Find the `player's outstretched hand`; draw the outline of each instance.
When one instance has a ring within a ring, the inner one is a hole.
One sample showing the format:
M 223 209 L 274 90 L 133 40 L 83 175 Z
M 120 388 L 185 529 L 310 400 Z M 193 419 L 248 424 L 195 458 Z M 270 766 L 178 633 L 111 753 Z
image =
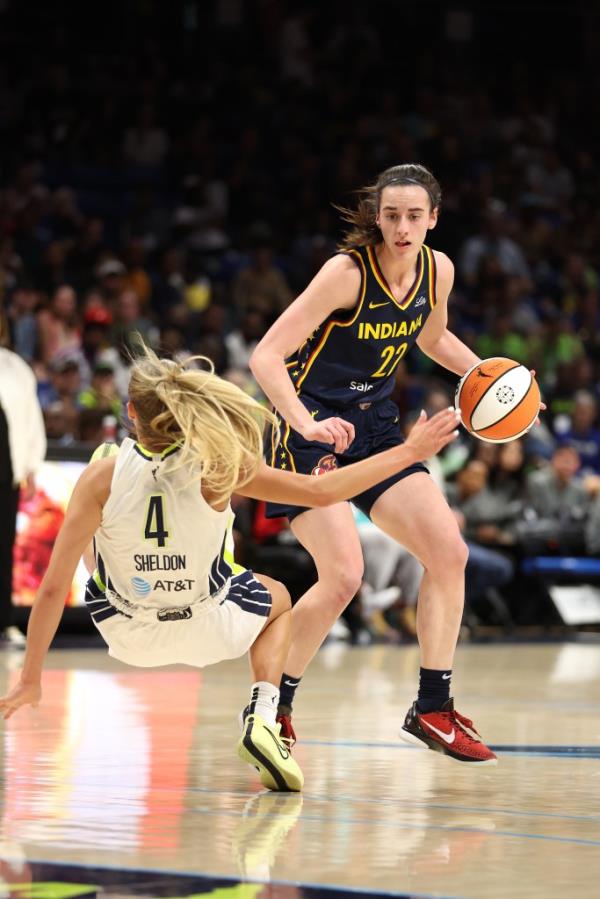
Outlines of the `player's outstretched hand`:
M 337 453 L 344 453 L 355 438 L 355 430 L 352 424 L 339 417 L 331 417 L 320 421 L 313 421 L 302 430 L 302 435 L 306 441 L 326 443 L 330 445 L 333 444 L 333 451 Z
M 544 402 L 540 402 L 539 412 L 544 412 L 547 408 L 546 404 Z M 541 423 L 539 416 L 538 417 L 535 423 L 538 427 Z M 537 370 L 530 370 L 532 377 L 535 377 L 536 371 Z
M 418 459 L 424 460 L 435 454 L 452 441 L 458 436 L 457 427 L 460 421 L 460 412 L 452 407 L 448 407 L 428 419 L 426 414 L 423 410 L 413 426 L 406 440 L 405 445 L 416 451 Z
M 42 693 L 40 684 L 29 684 L 19 683 L 7 694 L 0 698 L 0 713 L 5 720 L 11 717 L 14 712 L 22 706 L 29 704 L 36 708 L 41 698 Z

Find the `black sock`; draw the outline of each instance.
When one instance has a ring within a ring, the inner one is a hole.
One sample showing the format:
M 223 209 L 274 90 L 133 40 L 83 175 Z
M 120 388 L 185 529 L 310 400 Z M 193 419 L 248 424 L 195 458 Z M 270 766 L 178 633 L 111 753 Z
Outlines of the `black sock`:
M 420 667 L 420 678 L 417 705 L 419 712 L 425 714 L 434 711 L 440 710 L 444 704 L 450 697 L 450 687 L 452 672 L 451 670 L 440 670 L 424 668 Z
M 289 715 L 291 712 L 296 690 L 300 683 L 301 677 L 296 678 L 288 675 L 284 672 L 281 679 L 280 688 L 279 711 L 283 714 Z

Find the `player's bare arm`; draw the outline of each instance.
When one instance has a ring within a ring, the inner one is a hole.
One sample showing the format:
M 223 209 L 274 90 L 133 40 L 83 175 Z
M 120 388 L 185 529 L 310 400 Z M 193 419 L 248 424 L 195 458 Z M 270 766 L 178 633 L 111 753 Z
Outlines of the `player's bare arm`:
M 250 360 L 250 367 L 261 387 L 285 421 L 308 440 L 333 444 L 336 452 L 343 452 L 354 439 L 354 427 L 337 416 L 317 422 L 311 417 L 298 398 L 285 366 L 285 359 L 302 345 L 330 314 L 336 310 L 354 308 L 358 299 L 361 281 L 359 269 L 349 256 L 342 254 L 328 260 L 303 292 L 281 315 L 258 344 Z
M 44 660 L 59 623 L 78 562 L 101 522 L 102 509 L 109 493 L 114 461 L 109 459 L 91 465 L 83 472 L 74 489 L 65 518 L 54 547 L 46 573 L 39 587 L 29 620 L 27 646 L 20 682 L 0 702 L 0 711 L 4 718 L 9 718 L 22 704 L 37 704 L 41 696 L 41 674 Z
M 400 470 L 437 453 L 456 437 L 458 417 L 454 409 L 445 409 L 428 420 L 423 413 L 404 444 L 377 454 L 367 459 L 318 477 L 273 469 L 263 462 L 258 472 L 251 481 L 238 488 L 236 492 L 249 497 L 273 502 L 288 503 L 312 507 L 329 505 L 352 497 L 385 479 Z
M 454 266 L 450 259 L 443 253 L 434 250 L 437 272 L 436 294 L 437 298 L 436 305 L 430 314 L 417 340 L 417 345 L 426 355 L 445 368 L 461 376 L 473 365 L 480 361 L 478 356 L 447 328 L 448 316 L 447 304 L 454 280 Z

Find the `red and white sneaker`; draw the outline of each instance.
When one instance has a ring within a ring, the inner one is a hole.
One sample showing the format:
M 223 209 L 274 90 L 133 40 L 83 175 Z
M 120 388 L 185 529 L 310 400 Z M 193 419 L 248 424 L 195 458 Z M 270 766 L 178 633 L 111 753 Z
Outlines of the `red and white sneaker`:
M 452 697 L 443 705 L 441 710 L 423 714 L 418 711 L 416 702 L 414 702 L 406 717 L 400 736 L 404 741 L 429 748 L 447 755 L 459 761 L 473 763 L 480 765 L 497 765 L 497 757 L 481 740 L 471 721 L 454 710 L 454 705 Z
M 291 715 L 282 714 L 278 714 L 276 718 L 276 723 L 280 725 L 280 738 L 282 742 L 284 742 L 290 751 L 297 741 L 296 735 L 291 720 Z

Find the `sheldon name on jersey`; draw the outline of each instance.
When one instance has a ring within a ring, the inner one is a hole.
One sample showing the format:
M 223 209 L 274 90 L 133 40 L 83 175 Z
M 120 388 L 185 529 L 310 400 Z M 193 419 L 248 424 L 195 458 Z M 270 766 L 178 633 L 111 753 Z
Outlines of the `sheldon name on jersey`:
M 167 554 L 163 555 L 155 554 L 134 554 L 135 571 L 174 571 L 186 569 L 186 556 L 183 554 Z

